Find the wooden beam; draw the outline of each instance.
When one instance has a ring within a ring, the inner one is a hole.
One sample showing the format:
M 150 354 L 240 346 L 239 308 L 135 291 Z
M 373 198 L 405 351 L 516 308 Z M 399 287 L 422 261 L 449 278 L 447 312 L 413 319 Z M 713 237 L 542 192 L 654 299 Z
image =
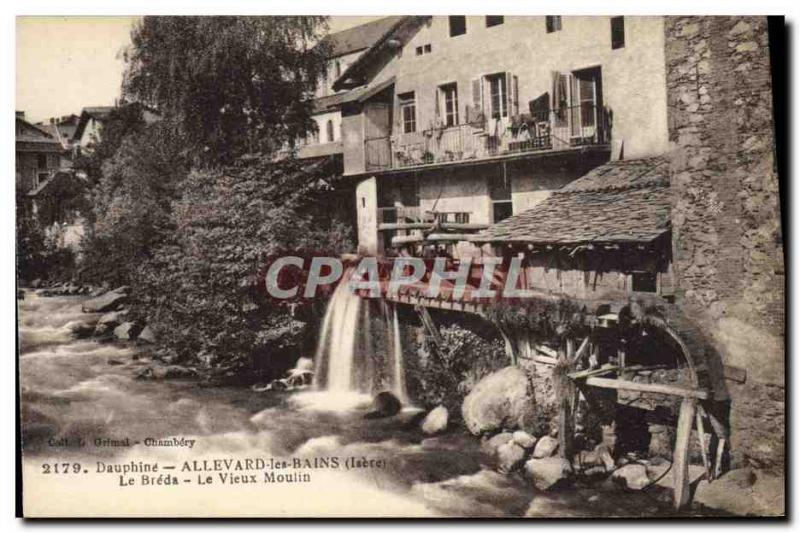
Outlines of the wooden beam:
M 603 378 L 599 377 L 590 377 L 585 380 L 587 385 L 596 387 L 650 393 L 663 394 L 698 399 L 709 399 L 711 395 L 708 390 L 698 389 L 690 389 L 670 385 L 647 383 L 640 383 L 627 380 Z
M 434 226 L 434 222 L 398 222 L 394 223 L 382 223 L 378 225 L 378 231 L 404 230 L 419 230 L 432 229 Z M 480 231 L 488 228 L 488 224 L 466 223 L 442 223 L 438 227 L 442 229 L 469 231 Z
M 688 474 L 689 463 L 688 458 L 689 446 L 695 411 L 695 399 L 685 398 L 681 402 L 678 421 L 675 446 L 673 454 L 673 503 L 676 511 L 689 504 L 690 494 L 690 484 Z
M 706 435 L 704 425 L 703 417 L 699 408 L 696 412 L 696 429 L 702 456 L 703 463 L 706 473 L 707 481 L 713 479 L 709 456 L 708 455 L 708 449 L 706 445 Z

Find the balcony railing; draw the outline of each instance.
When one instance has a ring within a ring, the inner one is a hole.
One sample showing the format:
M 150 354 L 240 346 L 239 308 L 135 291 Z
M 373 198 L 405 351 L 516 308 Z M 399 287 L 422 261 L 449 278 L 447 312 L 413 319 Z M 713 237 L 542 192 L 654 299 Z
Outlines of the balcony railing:
M 610 139 L 609 121 L 603 107 L 592 104 L 583 104 L 532 114 L 525 114 L 510 118 L 490 119 L 481 124 L 466 124 L 448 127 L 430 129 L 420 132 L 396 135 L 391 138 L 371 139 L 365 143 L 366 167 L 371 170 L 414 167 L 434 164 L 483 159 L 497 156 L 529 152 L 554 151 L 589 145 L 607 144 Z

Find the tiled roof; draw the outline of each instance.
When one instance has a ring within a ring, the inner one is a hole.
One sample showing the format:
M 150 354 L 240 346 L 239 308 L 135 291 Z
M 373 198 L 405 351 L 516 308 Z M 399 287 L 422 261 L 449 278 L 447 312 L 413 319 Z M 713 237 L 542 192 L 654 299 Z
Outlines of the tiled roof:
M 401 16 L 389 16 L 341 31 L 329 35 L 324 39 L 331 47 L 329 54 L 330 57 L 337 57 L 369 48 L 394 26 L 394 24 L 404 17 Z
M 667 161 L 661 157 L 612 162 L 599 167 L 554 193 L 540 204 L 524 212 L 499 222 L 472 238 L 478 242 L 517 242 L 549 244 L 571 244 L 597 242 L 649 242 L 670 229 L 670 194 Z

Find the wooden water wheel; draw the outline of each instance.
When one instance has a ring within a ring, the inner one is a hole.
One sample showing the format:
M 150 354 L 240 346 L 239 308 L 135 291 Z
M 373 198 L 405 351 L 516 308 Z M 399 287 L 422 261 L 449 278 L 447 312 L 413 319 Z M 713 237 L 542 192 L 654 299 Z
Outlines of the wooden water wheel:
M 693 349 L 676 330 L 663 319 L 652 317 L 646 321 L 636 320 L 624 309 L 618 313 L 599 314 L 587 332 L 566 339 L 558 353 L 553 374 L 559 411 L 559 436 L 561 457 L 571 462 L 575 452 L 574 439 L 578 404 L 605 414 L 606 422 L 616 424 L 620 418 L 624 419 L 642 404 L 647 415 L 654 419 L 662 418 L 675 427 L 675 442 L 672 453 L 673 498 L 675 508 L 679 509 L 689 502 L 689 452 L 693 429 L 697 438 L 707 480 L 713 480 L 721 474 L 725 466 L 729 437 L 724 410 L 715 396 L 714 383 L 719 380 L 708 361 L 701 360 L 697 348 Z M 658 404 L 662 406 L 647 413 L 649 407 Z

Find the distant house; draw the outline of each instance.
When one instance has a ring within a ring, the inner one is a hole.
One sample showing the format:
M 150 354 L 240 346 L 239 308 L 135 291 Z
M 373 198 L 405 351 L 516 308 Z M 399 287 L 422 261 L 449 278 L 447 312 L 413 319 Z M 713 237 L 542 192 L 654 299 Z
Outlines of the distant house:
M 72 143 L 78 152 L 89 150 L 102 138 L 102 129 L 104 125 L 108 120 L 116 106 L 95 106 L 83 108 L 76 127 L 72 136 Z M 157 121 L 159 117 L 155 112 L 147 108 L 143 108 L 143 118 L 147 124 Z
M 65 150 L 61 142 L 48 131 L 25 120 L 24 112 L 17 111 L 15 125 L 16 157 L 16 188 L 18 197 L 23 196 L 36 188 L 48 178 L 54 172 L 66 166 Z
M 388 34 L 403 17 L 399 16 L 390 16 L 328 35 L 321 43 L 327 47 L 327 67 L 325 75 L 319 80 L 316 88 L 312 118 L 316 122 L 317 132 L 305 139 L 299 140 L 297 157 L 304 158 L 326 156 L 340 156 L 343 152 L 341 129 L 342 120 L 341 109 L 346 102 L 357 100 L 362 96 L 363 90 L 335 89 L 332 84 L 369 49 Z
M 47 121 L 39 122 L 36 125 L 47 132 L 60 142 L 65 151 L 73 152 L 73 138 L 81 117 L 74 114 L 70 114 L 59 117 L 52 117 Z

